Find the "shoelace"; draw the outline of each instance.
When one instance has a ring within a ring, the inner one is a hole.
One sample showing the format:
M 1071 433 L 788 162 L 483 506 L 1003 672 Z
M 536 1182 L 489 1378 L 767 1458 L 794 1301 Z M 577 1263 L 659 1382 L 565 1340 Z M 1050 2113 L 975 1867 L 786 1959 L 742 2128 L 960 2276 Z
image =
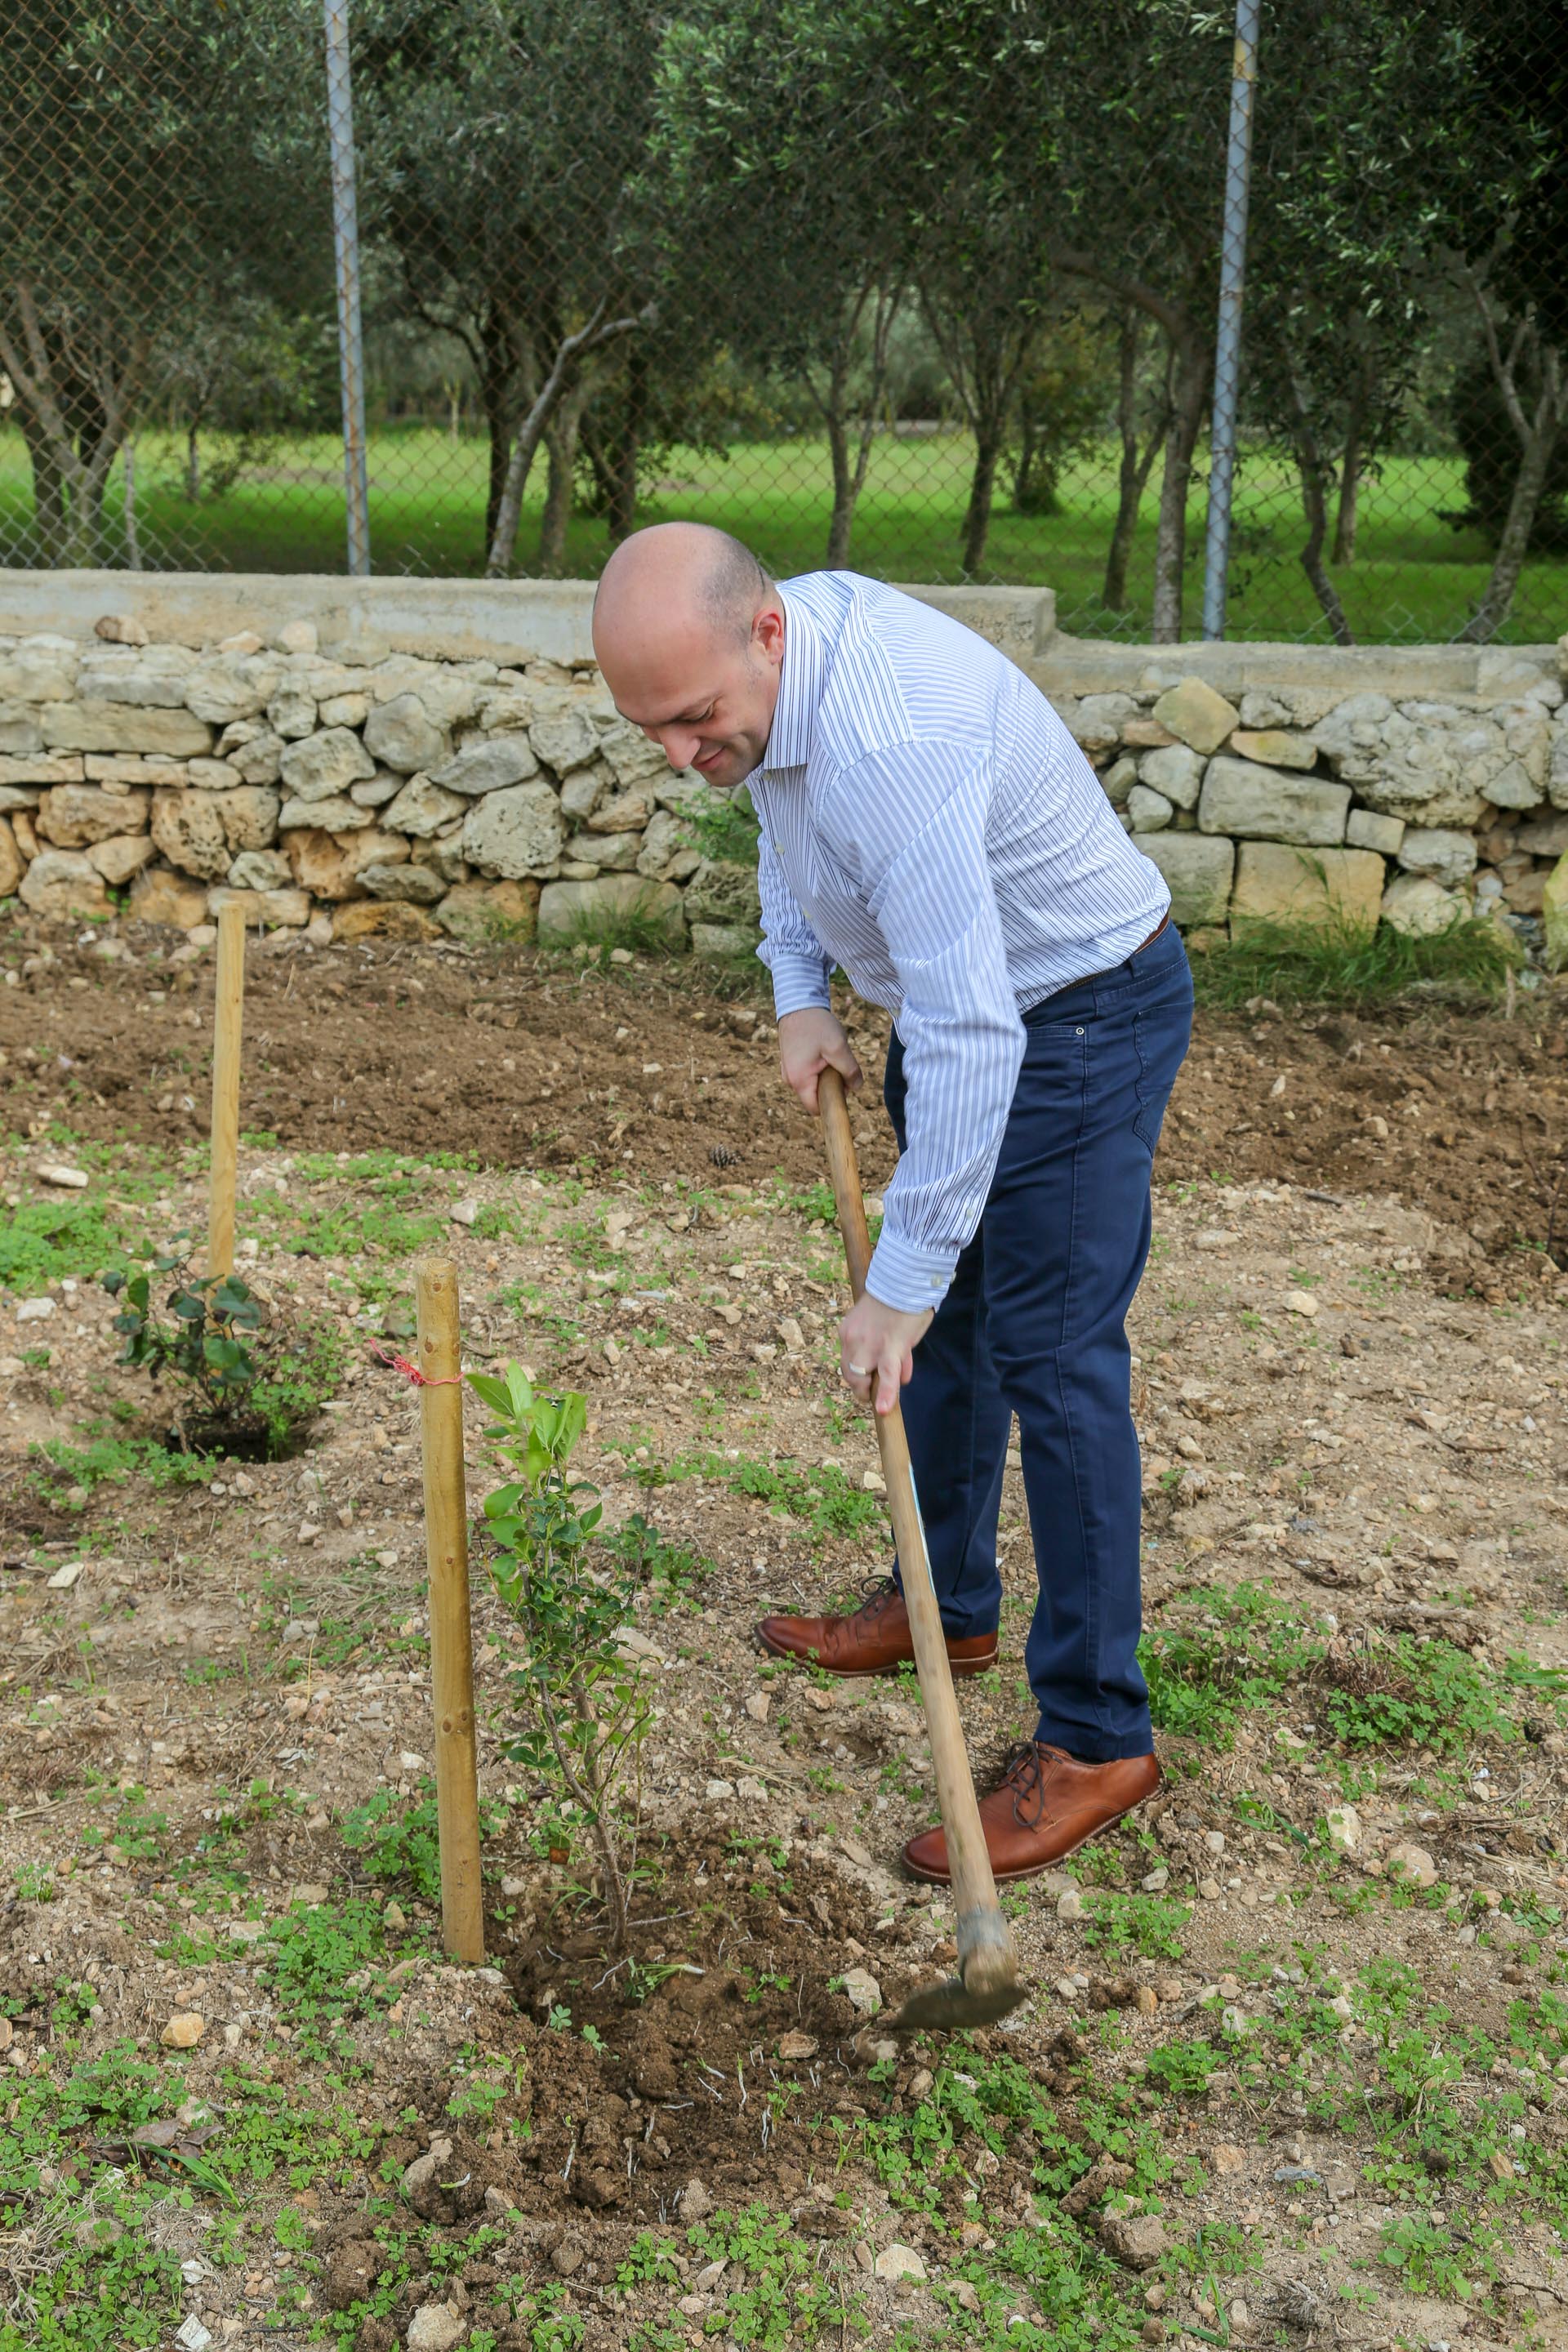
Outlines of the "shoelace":
M 864 1580 L 863 1588 L 868 1597 L 854 1612 L 855 1617 L 868 1624 L 874 1622 L 894 1601 L 901 1597 L 891 1577 L 878 1577 L 874 1575 Z
M 1055 1758 L 1061 1752 L 1048 1747 L 1043 1750 L 1035 1741 L 1023 1741 L 1009 1748 L 1003 1760 L 999 1786 L 1013 1788 L 1013 1815 L 1021 1828 L 1037 1828 L 1043 1809 L 1045 1772 L 1042 1757 Z M 1026 1819 L 1023 1808 L 1032 1800 L 1037 1800 L 1033 1819 Z

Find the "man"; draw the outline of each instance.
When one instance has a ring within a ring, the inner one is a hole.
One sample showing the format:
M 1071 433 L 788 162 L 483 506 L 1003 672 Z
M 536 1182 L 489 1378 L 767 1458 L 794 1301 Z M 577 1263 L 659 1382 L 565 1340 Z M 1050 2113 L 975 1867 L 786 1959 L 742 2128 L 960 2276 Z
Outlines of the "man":
M 972 1675 L 995 1663 L 1001 1594 L 994 1539 L 1011 1418 L 1016 1413 L 1040 1590 L 1025 1654 L 1039 1721 L 980 1809 L 994 1871 L 1005 1881 L 1041 1872 L 1148 1796 L 1160 1781 L 1140 1665 L 1140 1475 L 1124 1322 L 1148 1251 L 1151 1158 L 1190 1031 L 1191 980 L 1162 876 L 1129 842 L 1087 762 L 1042 694 L 982 638 L 900 592 L 847 572 L 816 572 L 777 586 L 740 543 L 701 526 L 671 523 L 628 539 L 606 566 L 595 608 L 595 653 L 620 711 L 719 791 L 748 780 L 761 826 L 760 886 L 784 1077 L 810 1111 L 825 1067 L 858 1088 L 862 1076 L 828 993 L 834 965 L 894 1020 L 883 1091 L 900 1150 L 864 1295 L 840 1324 L 843 1378 L 856 1396 L 888 1412 L 900 1391 L 953 1671 Z M 897 1571 L 848 1617 L 767 1618 L 758 1631 L 764 1648 L 849 1677 L 890 1673 L 913 1655 Z M 913 1874 L 946 1879 L 945 1841 L 934 1829 L 904 1850 Z

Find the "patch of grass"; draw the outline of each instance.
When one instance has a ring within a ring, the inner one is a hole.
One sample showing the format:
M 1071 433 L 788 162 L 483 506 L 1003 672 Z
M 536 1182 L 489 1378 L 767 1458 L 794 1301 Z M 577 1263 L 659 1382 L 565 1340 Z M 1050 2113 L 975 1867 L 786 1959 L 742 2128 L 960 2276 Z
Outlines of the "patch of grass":
M 658 958 L 681 952 L 685 942 L 685 929 L 673 926 L 655 897 L 655 886 L 650 883 L 624 907 L 577 912 L 541 947 L 553 948 L 579 961 L 592 960 L 608 970 L 611 952 L 619 949 L 638 957 Z
M 837 2330 L 858 2307 L 859 2297 L 841 2297 L 838 2281 L 821 2271 L 815 2243 L 796 2234 L 788 2218 L 759 2201 L 737 2214 L 718 2213 L 686 2233 L 693 2251 L 709 2261 L 723 2259 L 735 2266 L 736 2282 L 723 2300 L 723 2332 L 730 2342 L 765 2352 L 781 2352 L 792 2336 L 812 2342 L 830 2326 Z
M 434 1780 L 427 1777 L 421 1781 L 417 1798 L 400 1800 L 391 1789 L 382 1787 L 345 1816 L 341 1832 L 344 1845 L 362 1856 L 362 1867 L 373 1879 L 406 1883 L 419 1900 L 434 1907 L 441 1903 L 437 1811 Z M 480 1835 L 494 1836 L 504 1827 L 508 1817 L 506 1806 L 489 1799 L 479 1801 Z
M 635 1513 L 613 1534 L 604 1538 L 605 1548 L 615 1552 L 650 1595 L 655 1611 L 698 1604 L 700 1585 L 713 1571 L 713 1564 L 689 1546 L 667 1538 L 641 1513 Z
M 1356 1648 L 1331 1642 L 1326 1633 L 1308 1629 L 1276 1596 L 1260 1587 L 1244 1584 L 1196 1593 L 1177 1622 L 1146 1636 L 1139 1653 L 1149 1685 L 1154 1722 L 1163 1730 L 1227 1745 L 1237 1720 L 1246 1712 L 1278 1707 L 1289 1693 L 1297 1690 L 1332 1740 L 1347 1749 L 1415 1744 L 1447 1755 L 1478 1741 L 1510 1745 L 1522 1738 L 1524 1716 L 1568 1709 L 1568 1676 L 1512 1657 L 1500 1669 L 1479 1665 L 1470 1653 L 1443 1640 L 1400 1634 Z
M 1098 1889 L 1089 1895 L 1083 1939 L 1090 1948 L 1105 1951 L 1109 1956 L 1179 1958 L 1183 1952 L 1182 1932 L 1192 1916 L 1192 1906 L 1179 1900 L 1150 1893 L 1120 1894 Z
M 1440 990 L 1463 996 L 1490 995 L 1501 989 L 1507 971 L 1521 962 L 1521 950 L 1501 925 L 1490 920 L 1462 919 L 1439 934 L 1413 938 L 1383 922 L 1371 931 L 1342 920 L 1290 926 L 1265 923 L 1233 924 L 1229 943 L 1194 959 L 1194 991 L 1199 1003 L 1221 1010 L 1242 1010 L 1252 998 L 1267 997 L 1281 1003 L 1367 1006 L 1415 989 Z

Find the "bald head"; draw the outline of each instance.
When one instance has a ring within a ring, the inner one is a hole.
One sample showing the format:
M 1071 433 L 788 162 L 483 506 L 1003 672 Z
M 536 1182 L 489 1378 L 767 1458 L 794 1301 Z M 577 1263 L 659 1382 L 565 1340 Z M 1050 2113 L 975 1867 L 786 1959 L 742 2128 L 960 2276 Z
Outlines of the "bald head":
M 662 745 L 675 768 L 692 766 L 716 787 L 728 789 L 752 772 L 762 756 L 776 700 L 784 633 L 784 608 L 763 564 L 740 541 L 710 526 L 682 522 L 653 526 L 626 539 L 609 558 L 595 597 L 593 625 L 595 656 L 622 714 Z

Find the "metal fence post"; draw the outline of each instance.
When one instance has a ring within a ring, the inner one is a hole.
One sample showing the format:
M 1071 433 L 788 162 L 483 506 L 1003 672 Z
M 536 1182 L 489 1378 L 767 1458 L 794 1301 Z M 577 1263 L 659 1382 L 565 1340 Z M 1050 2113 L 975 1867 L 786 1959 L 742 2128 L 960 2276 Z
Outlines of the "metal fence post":
M 349 0 L 324 0 L 327 110 L 331 157 L 340 347 L 347 530 L 347 571 L 352 575 L 368 575 L 371 570 L 358 230 L 349 36 Z
M 1253 111 L 1260 0 L 1237 0 L 1221 247 L 1221 269 L 1211 427 L 1211 449 L 1202 629 L 1205 640 L 1223 639 L 1225 631 L 1245 273 Z

